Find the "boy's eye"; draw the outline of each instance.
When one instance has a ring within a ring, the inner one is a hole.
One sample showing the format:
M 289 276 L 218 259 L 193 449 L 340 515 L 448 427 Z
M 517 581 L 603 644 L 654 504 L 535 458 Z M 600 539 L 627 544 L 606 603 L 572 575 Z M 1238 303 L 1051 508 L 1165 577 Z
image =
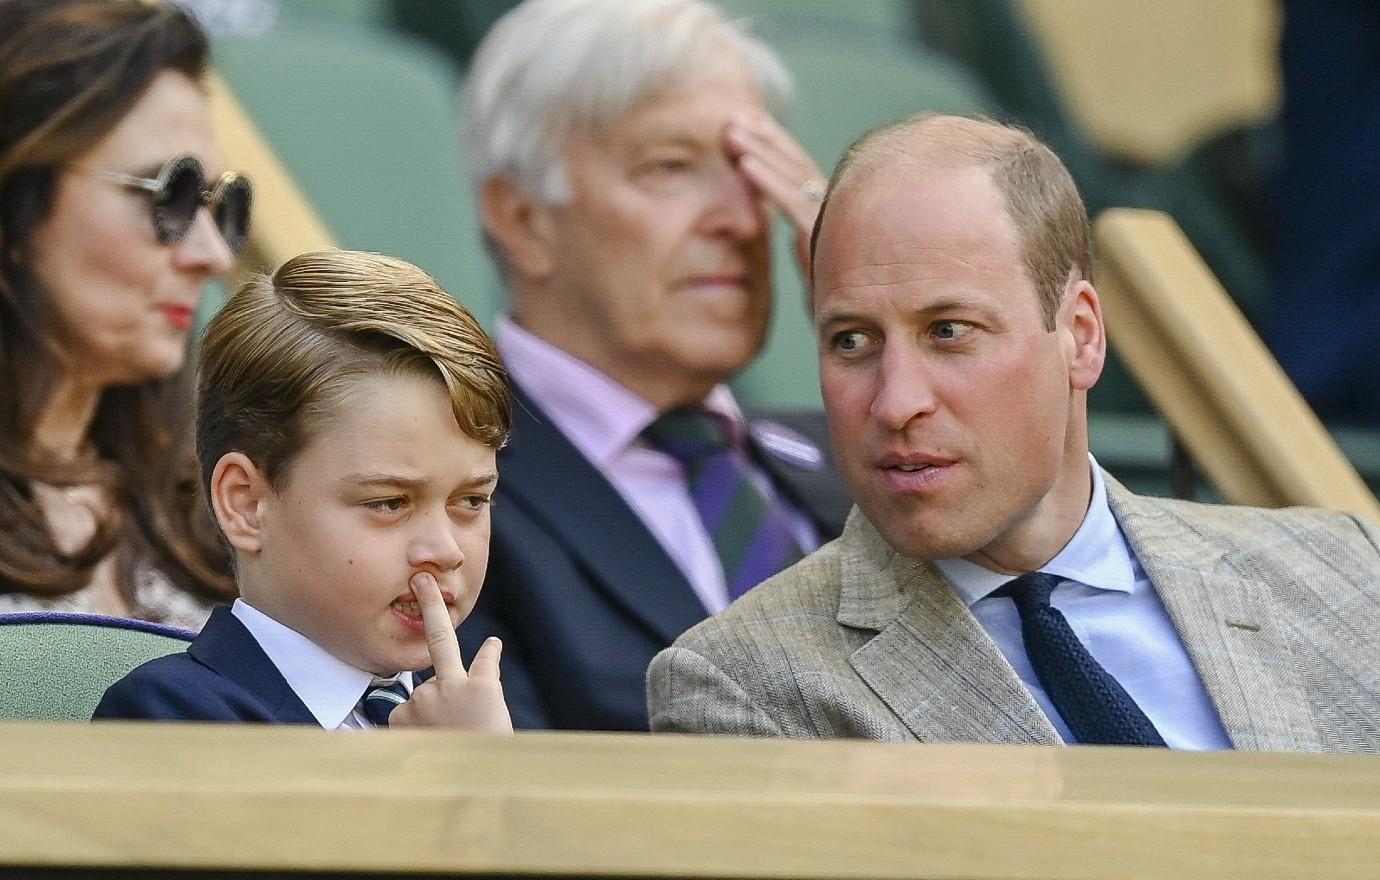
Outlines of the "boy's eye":
M 398 496 L 367 501 L 364 506 L 373 512 L 390 514 L 399 512 L 406 506 L 406 499 L 402 497 Z
M 491 503 L 491 497 L 484 495 L 472 495 L 459 498 L 456 503 L 459 507 L 468 512 L 476 512 L 482 509 L 487 505 Z

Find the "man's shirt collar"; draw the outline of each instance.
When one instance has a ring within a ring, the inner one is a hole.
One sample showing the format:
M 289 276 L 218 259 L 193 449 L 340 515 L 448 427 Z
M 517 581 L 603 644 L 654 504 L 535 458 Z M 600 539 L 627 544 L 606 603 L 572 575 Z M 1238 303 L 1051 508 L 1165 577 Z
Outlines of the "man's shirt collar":
M 1102 473 L 1093 456 L 1089 454 L 1092 482 L 1092 493 L 1088 510 L 1079 528 L 1061 551 L 1040 570 L 1095 588 L 1130 593 L 1135 583 L 1135 568 L 1130 548 L 1111 510 Z M 1010 575 L 991 571 L 967 559 L 951 558 L 934 561 L 935 566 L 969 607 L 1012 579 Z
M 496 320 L 495 343 L 509 373 L 561 433 L 594 464 L 607 472 L 616 460 L 659 415 L 655 407 L 630 390 L 593 367 L 518 326 L 508 315 L 501 313 Z M 705 400 L 704 407 L 728 418 L 738 440 L 743 440 L 744 418 L 728 386 L 719 384 Z

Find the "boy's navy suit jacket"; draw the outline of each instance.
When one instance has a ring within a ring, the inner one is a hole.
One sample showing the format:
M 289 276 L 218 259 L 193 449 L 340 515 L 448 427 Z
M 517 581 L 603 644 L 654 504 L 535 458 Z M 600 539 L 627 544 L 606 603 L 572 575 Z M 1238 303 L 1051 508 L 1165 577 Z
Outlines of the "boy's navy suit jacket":
M 317 721 L 242 623 L 231 612 L 228 606 L 216 607 L 203 629 L 186 650 L 145 662 L 110 687 L 96 708 L 93 718 L 296 724 L 316 725 Z

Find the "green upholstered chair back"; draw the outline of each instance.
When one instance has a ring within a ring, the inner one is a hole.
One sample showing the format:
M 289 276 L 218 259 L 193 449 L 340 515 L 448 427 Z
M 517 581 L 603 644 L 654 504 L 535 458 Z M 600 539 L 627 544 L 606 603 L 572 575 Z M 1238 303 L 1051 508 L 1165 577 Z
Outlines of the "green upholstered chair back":
M 219 38 L 212 47 L 216 67 L 342 247 L 380 252 L 406 259 L 422 267 L 488 327 L 501 298 L 497 276 L 483 250 L 477 213 L 458 150 L 459 81 L 454 67 L 442 54 L 421 43 L 380 29 L 307 27 L 287 21 L 266 36 Z
M 132 620 L 96 615 L 54 613 L 0 614 L 0 720 L 88 720 L 106 689 L 134 668 L 152 659 L 185 649 L 195 634 L 176 628 Z

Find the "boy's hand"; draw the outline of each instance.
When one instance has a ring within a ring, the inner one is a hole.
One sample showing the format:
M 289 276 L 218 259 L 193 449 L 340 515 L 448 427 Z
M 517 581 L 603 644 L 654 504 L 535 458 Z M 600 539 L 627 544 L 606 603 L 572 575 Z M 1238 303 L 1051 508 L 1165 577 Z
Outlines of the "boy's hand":
M 430 573 L 419 573 L 412 577 L 410 584 L 420 604 L 426 632 L 428 650 L 435 670 L 434 676 L 415 688 L 409 700 L 394 710 L 389 717 L 389 726 L 426 726 L 449 727 L 482 732 L 512 734 L 513 728 L 500 683 L 499 666 L 502 644 L 497 638 L 488 638 L 477 653 L 468 671 L 464 667 L 458 640 L 446 605 L 435 578 Z

